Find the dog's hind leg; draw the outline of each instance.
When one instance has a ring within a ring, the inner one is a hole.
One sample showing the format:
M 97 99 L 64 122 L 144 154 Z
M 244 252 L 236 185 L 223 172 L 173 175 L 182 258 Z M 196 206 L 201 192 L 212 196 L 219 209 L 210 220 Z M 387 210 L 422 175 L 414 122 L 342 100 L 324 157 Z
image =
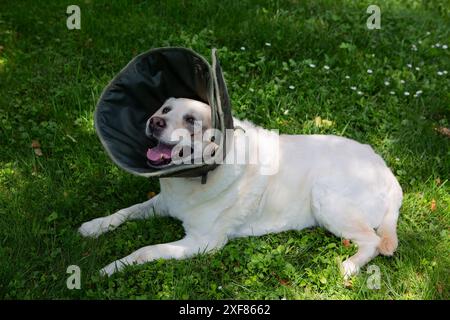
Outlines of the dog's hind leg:
M 313 191 L 312 207 L 315 218 L 319 225 L 324 227 L 337 236 L 349 239 L 356 243 L 358 247 L 357 253 L 343 262 L 341 266 L 341 271 L 346 279 L 358 272 L 360 268 L 379 254 L 378 248 L 381 240 L 369 222 L 367 217 L 357 203 L 343 195 L 338 191 L 318 186 Z
M 345 279 L 346 279 L 358 273 L 359 269 L 379 254 L 378 247 L 380 244 L 381 239 L 376 233 L 374 229 L 357 216 L 353 215 L 350 212 L 345 218 L 341 216 L 337 218 L 342 220 L 338 224 L 334 219 L 333 224 L 329 224 L 329 221 L 323 219 L 322 223 L 329 231 L 336 235 L 353 241 L 358 246 L 358 252 L 344 261 L 340 267 L 342 273 Z
M 350 239 L 356 243 L 358 247 L 358 252 L 344 261 L 341 266 L 341 271 L 345 279 L 346 279 L 359 272 L 359 269 L 371 260 L 378 255 L 378 247 L 380 243 L 380 239 L 372 228 L 364 224 L 354 227 L 354 229 L 342 236 L 349 239 Z
M 164 209 L 158 195 L 149 200 L 120 210 L 115 213 L 105 217 L 100 217 L 84 223 L 81 226 L 78 230 L 84 237 L 97 237 L 104 233 L 115 229 L 123 223 L 128 220 L 145 219 L 153 215 L 158 214 L 160 215 L 165 213 Z

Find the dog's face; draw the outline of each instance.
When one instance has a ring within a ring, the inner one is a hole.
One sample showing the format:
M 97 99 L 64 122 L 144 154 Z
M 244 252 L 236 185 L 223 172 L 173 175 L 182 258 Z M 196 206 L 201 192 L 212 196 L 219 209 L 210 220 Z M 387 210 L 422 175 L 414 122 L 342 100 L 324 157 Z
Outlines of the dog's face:
M 149 137 L 154 139 L 158 142 L 157 146 L 148 150 L 147 155 L 150 164 L 155 165 L 162 165 L 170 163 L 171 159 L 171 154 L 173 147 L 179 143 L 179 136 L 173 134 L 175 131 L 181 129 L 193 136 L 195 131 L 200 128 L 203 132 L 211 127 L 211 110 L 210 106 L 202 102 L 195 100 L 183 98 L 169 98 L 155 114 L 148 119 L 146 126 L 145 134 Z

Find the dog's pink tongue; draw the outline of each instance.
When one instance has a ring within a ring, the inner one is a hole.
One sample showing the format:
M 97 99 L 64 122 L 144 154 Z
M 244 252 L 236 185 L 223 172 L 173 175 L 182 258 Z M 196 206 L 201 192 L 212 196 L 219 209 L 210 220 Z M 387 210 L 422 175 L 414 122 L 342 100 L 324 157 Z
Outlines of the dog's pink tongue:
M 149 148 L 147 152 L 147 158 L 150 160 L 155 162 L 164 159 L 171 159 L 171 154 L 172 148 L 166 145 L 160 143 L 155 147 L 153 148 Z

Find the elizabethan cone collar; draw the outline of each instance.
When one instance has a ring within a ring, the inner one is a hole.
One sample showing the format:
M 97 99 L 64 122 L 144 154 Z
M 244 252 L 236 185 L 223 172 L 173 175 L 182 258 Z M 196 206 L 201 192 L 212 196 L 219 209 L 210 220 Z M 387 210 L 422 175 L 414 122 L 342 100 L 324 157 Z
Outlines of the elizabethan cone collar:
M 218 164 L 170 164 L 160 168 L 148 166 L 146 155 L 148 148 L 153 147 L 154 142 L 145 135 L 146 122 L 162 105 L 169 97 L 195 99 L 210 105 L 211 111 L 212 127 L 219 130 L 222 134 L 220 141 L 215 141 L 222 150 L 215 156 L 223 158 L 226 152 L 225 129 L 233 129 L 233 122 L 231 114 L 231 106 L 226 86 L 216 54 L 216 50 L 212 49 L 212 66 L 201 56 L 189 49 L 183 48 L 160 48 L 153 49 L 134 58 L 109 84 L 104 90 L 98 102 L 94 116 L 95 129 L 103 145 L 111 159 L 121 168 L 136 175 L 147 177 L 155 176 L 164 177 L 188 177 L 205 176 L 207 172 L 214 169 Z

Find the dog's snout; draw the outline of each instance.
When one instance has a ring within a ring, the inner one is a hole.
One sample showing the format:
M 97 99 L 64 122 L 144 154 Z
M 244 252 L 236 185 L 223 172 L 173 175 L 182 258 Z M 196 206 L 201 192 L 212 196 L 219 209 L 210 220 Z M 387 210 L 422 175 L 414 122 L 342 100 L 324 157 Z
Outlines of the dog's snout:
M 162 129 L 166 127 L 166 123 L 164 119 L 159 117 L 155 117 L 157 116 L 150 118 L 150 122 L 149 124 L 151 128 L 157 128 Z

